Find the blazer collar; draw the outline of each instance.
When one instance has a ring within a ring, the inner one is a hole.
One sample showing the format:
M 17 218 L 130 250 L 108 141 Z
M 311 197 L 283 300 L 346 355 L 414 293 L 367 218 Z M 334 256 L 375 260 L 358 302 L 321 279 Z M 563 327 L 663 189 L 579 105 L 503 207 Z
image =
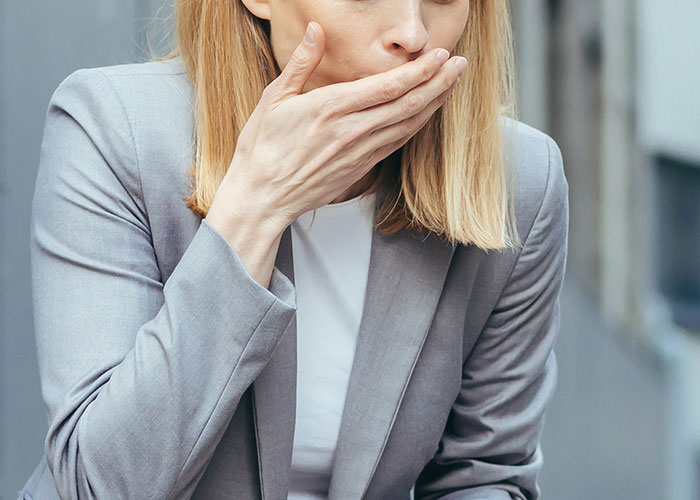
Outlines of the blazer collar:
M 423 238 L 411 234 L 404 229 L 388 237 L 375 229 L 372 234 L 370 260 L 365 301 L 340 429 L 328 496 L 329 500 L 362 498 L 369 485 L 386 443 L 414 366 L 423 345 L 438 303 L 455 246 L 441 241 L 432 233 Z M 289 324 L 271 358 L 252 386 L 254 414 L 262 499 L 286 498 L 291 464 L 296 408 L 296 319 Z M 294 284 L 291 229 L 288 225 L 282 236 L 275 264 Z M 382 198 L 381 194 L 377 199 L 374 212 L 376 216 Z

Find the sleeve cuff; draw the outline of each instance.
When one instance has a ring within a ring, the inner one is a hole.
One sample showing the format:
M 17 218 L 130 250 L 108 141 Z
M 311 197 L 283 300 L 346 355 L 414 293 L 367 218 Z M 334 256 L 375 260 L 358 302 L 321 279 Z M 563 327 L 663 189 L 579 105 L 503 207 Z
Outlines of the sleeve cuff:
M 439 496 L 436 500 L 512 500 L 513 498 L 508 491 L 500 488 L 486 486 L 484 487 L 471 488 L 464 490 L 458 490 L 443 496 Z
M 287 276 L 275 266 L 271 275 L 269 287 L 265 288 L 253 278 L 250 274 L 234 248 L 222 235 L 211 226 L 207 220 L 203 218 L 201 224 L 205 229 L 203 230 L 213 233 L 214 237 L 220 239 L 226 245 L 235 261 L 245 273 L 247 279 L 265 295 L 269 296 L 271 300 L 278 300 L 282 302 L 288 307 L 295 310 L 297 308 L 295 287 Z

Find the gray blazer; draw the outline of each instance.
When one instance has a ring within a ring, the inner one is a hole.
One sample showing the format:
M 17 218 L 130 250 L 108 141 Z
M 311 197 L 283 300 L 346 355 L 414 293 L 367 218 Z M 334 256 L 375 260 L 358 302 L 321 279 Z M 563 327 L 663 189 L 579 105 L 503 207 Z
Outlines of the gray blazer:
M 229 242 L 183 203 L 193 151 L 193 90 L 178 60 L 76 70 L 57 87 L 48 105 L 31 218 L 31 253 L 35 330 L 42 393 L 49 425 L 42 459 L 19 493 L 23 499 L 286 499 L 294 430 L 296 382 L 296 300 L 289 226 L 283 235 L 268 290 L 252 279 Z M 446 245 L 434 237 L 419 238 L 402 231 L 390 237 L 373 232 L 366 298 L 330 485 L 328 499 L 537 499 L 543 456 L 540 441 L 546 410 L 556 388 L 557 364 L 553 349 L 560 324 L 559 294 L 565 271 L 568 228 L 568 189 L 559 148 L 548 135 L 517 121 L 517 228 L 525 243 L 521 251 L 486 252 L 469 245 Z

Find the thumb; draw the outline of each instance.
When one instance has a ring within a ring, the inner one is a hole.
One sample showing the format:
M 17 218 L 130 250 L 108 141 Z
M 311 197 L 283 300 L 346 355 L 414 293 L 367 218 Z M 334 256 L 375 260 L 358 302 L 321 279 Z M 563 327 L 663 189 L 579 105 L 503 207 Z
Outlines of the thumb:
M 322 59 L 325 41 L 323 31 L 318 23 L 309 21 L 304 38 L 298 45 L 293 52 L 288 63 L 277 78 L 276 90 L 275 94 L 280 97 L 301 93 L 305 84 Z

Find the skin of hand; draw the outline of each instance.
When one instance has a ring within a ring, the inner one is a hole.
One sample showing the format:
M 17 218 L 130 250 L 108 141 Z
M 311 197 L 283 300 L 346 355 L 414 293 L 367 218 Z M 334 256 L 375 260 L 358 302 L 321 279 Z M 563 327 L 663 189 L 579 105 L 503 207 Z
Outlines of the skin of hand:
M 206 218 L 234 247 L 252 276 L 264 286 L 268 284 L 279 239 L 284 228 L 305 212 L 333 201 L 340 201 L 359 186 L 377 163 L 407 142 L 445 101 L 466 65 L 464 58 L 455 57 L 446 62 L 450 53 L 429 47 L 425 18 L 433 19 L 431 25 L 438 35 L 446 35 L 434 18 L 439 11 L 446 25 L 454 25 L 455 16 L 436 9 L 448 3 L 381 0 L 319 0 L 319 4 L 331 3 L 340 10 L 333 19 L 335 36 L 349 36 L 348 23 L 352 20 L 360 33 L 361 19 L 373 19 L 380 14 L 392 28 L 388 33 L 376 33 L 379 37 L 370 47 L 382 47 L 385 54 L 378 59 L 355 57 L 350 65 L 349 39 L 338 43 L 334 53 L 330 51 L 326 30 L 315 20 L 308 26 L 307 37 L 293 48 L 278 77 L 265 88 L 258 105 L 239 135 L 233 160 L 216 194 Z M 310 2 L 288 0 L 284 2 L 250 2 L 253 7 L 263 7 L 315 6 Z M 456 29 L 447 46 L 453 49 L 462 31 Z M 465 24 L 468 3 L 455 0 L 448 5 L 461 5 Z M 350 8 L 347 3 L 373 4 L 364 9 Z M 393 15 L 385 4 L 393 4 L 402 15 Z M 440 51 L 445 57 L 441 60 L 436 57 Z
M 310 21 L 318 22 L 322 26 L 325 37 L 325 50 L 321 62 L 304 85 L 303 92 L 334 83 L 351 81 L 389 70 L 440 47 L 452 52 L 465 28 L 469 11 L 469 0 L 241 0 L 252 14 L 270 22 L 271 43 L 274 56 L 280 68 L 285 67 Z M 359 195 L 369 186 L 371 171 L 330 202 L 341 202 Z

